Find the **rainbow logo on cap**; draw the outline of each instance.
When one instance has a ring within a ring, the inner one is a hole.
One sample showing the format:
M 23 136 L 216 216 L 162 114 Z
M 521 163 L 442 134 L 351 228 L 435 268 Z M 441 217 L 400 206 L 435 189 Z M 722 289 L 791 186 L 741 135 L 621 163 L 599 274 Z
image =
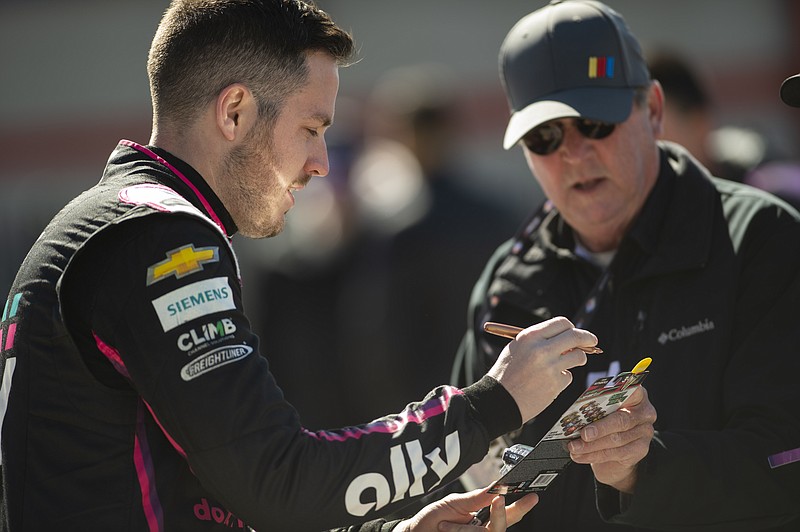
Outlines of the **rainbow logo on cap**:
M 588 64 L 588 76 L 590 79 L 601 78 L 614 78 L 614 65 L 615 61 L 613 56 L 590 56 Z

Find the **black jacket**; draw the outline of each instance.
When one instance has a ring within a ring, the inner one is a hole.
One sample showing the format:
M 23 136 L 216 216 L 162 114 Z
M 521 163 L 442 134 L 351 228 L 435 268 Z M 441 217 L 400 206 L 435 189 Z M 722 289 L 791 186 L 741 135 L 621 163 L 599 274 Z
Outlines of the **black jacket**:
M 762 191 L 710 177 L 682 148 L 663 143 L 659 177 L 643 209 L 609 265 L 605 289 L 593 291 L 604 275 L 599 268 L 574 254 L 573 232 L 550 204 L 535 214 L 519 235 L 498 250 L 473 291 L 468 330 L 454 367 L 453 380 L 461 384 L 473 382 L 494 359 L 505 342 L 482 332 L 482 323 L 492 320 L 524 327 L 559 314 L 571 317 L 596 334 L 605 354 L 591 357 L 586 367 L 573 369 L 574 383 L 539 417 L 514 436 L 514 441 L 533 445 L 597 374 L 629 370 L 645 355 L 653 359 L 645 386 L 658 413 L 657 432 L 646 460 L 640 465 L 635 495 L 620 508 L 619 494 L 606 486 L 596 486 L 589 466 L 572 464 L 541 496 L 540 503 L 517 528 L 521 530 L 633 530 L 610 523 L 660 530 L 785 530 L 800 530 L 800 461 L 772 469 L 767 457 L 800 447 L 800 395 L 795 380 L 800 374 L 800 349 L 798 345 L 800 290 L 800 224 L 796 211 Z
M 490 377 L 463 390 L 443 385 L 400 413 L 361 426 L 329 431 L 307 431 L 278 387 L 262 354 L 281 356 L 253 334 L 245 313 L 237 261 L 228 239 L 237 229 L 218 198 L 190 166 L 162 150 L 123 141 L 111 156 L 102 181 L 67 205 L 46 228 L 21 266 L 2 317 L 2 412 L 2 530 L 58 530 L 149 531 L 243 529 L 312 531 L 366 521 L 396 511 L 413 499 L 453 479 L 485 454 L 489 441 L 521 424 L 515 401 Z

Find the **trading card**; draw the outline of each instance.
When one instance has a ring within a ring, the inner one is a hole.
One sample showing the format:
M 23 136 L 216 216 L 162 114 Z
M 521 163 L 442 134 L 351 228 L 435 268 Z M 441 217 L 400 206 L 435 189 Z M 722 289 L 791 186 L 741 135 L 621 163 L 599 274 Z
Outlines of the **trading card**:
M 519 494 L 544 491 L 558 476 L 567 467 L 572 463 L 566 446 L 569 440 L 579 437 L 580 430 L 591 422 L 601 419 L 620 408 L 622 404 L 641 384 L 648 373 L 645 369 L 649 365 L 650 359 L 645 359 L 629 372 L 624 372 L 614 377 L 602 377 L 591 384 L 534 447 L 522 444 L 517 444 L 506 449 L 503 454 L 503 465 L 500 472 L 500 477 L 489 490 L 490 493 L 508 494 Z

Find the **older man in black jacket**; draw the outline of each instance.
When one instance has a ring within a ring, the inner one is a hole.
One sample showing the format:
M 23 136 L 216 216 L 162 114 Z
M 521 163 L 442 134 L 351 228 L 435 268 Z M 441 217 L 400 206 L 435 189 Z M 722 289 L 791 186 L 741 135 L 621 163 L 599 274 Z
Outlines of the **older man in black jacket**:
M 468 330 L 454 368 L 454 380 L 461 383 L 476 381 L 501 351 L 503 342 L 483 332 L 483 322 L 496 321 L 524 326 L 563 314 L 600 336 L 606 355 L 592 358 L 553 407 L 505 440 L 535 445 L 586 385 L 598 377 L 629 369 L 643 356 L 653 357 L 650 375 L 625 408 L 589 426 L 569 446 L 574 464 L 550 484 L 536 510 L 523 519 L 520 529 L 585 531 L 646 529 L 669 530 L 798 530 L 800 419 L 796 381 L 800 368 L 797 352 L 797 303 L 800 299 L 800 216 L 789 205 L 762 191 L 714 178 L 682 147 L 661 141 L 664 102 L 662 88 L 650 77 L 638 43 L 619 14 L 599 2 L 555 2 L 521 19 L 508 35 L 501 49 L 501 72 L 512 112 L 504 143 L 506 148 L 519 144 L 531 170 L 549 198 L 516 235 L 495 253 L 473 293 Z

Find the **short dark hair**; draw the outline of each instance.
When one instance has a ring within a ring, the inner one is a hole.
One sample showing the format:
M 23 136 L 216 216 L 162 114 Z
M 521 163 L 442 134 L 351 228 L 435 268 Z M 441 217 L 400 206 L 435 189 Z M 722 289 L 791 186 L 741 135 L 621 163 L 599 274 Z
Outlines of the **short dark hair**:
M 333 22 L 329 15 L 310 2 L 299 0 L 173 0 L 164 15 L 152 42 L 147 62 L 154 116 L 185 127 L 191 124 L 205 105 L 216 97 L 223 88 L 233 83 L 244 83 L 256 97 L 260 117 L 270 122 L 277 116 L 287 95 L 299 88 L 307 78 L 306 56 L 308 52 L 321 51 L 328 53 L 342 66 L 348 65 L 355 51 L 352 37 Z
M 661 85 L 670 105 L 685 113 L 693 111 L 700 111 L 707 110 L 710 106 L 710 97 L 699 77 L 686 60 L 676 53 L 665 50 L 661 50 L 651 54 L 648 62 L 652 78 L 657 79 Z

